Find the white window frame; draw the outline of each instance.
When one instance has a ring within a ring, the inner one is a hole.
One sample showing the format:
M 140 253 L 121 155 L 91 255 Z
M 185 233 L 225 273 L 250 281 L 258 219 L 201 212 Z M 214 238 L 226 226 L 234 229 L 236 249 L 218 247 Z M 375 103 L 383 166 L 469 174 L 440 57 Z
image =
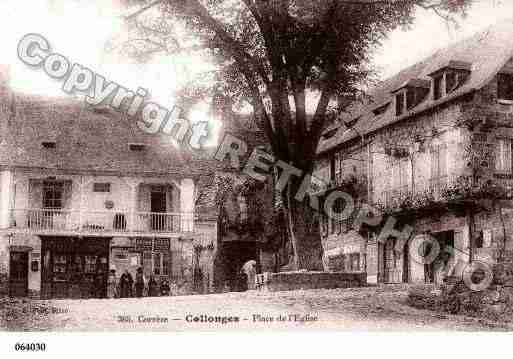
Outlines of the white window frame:
M 495 171 L 502 173 L 512 173 L 513 171 L 512 149 L 513 145 L 513 140 L 508 138 L 497 138 L 498 141 L 496 149 L 495 160 Z

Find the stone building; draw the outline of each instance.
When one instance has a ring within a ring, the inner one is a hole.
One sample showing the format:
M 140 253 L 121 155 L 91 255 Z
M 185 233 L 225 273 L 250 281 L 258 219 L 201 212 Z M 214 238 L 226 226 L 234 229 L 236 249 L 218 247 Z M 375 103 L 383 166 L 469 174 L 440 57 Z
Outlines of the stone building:
M 107 272 L 114 268 L 119 276 L 126 269 L 133 273 L 141 265 L 147 278 L 152 274 L 159 281 L 167 278 L 185 293 L 191 292 L 193 283 L 195 242 L 204 238 L 194 229 L 194 204 L 196 175 L 181 152 L 164 136 L 144 134 L 133 121 L 110 109 L 85 107 L 83 103 L 67 99 L 51 99 L 14 93 L 9 89 L 7 72 L 3 70 L 0 88 L 0 294 L 41 298 L 87 298 L 105 295 Z
M 205 237 L 206 245 L 196 247 L 198 262 L 202 263 L 200 276 L 205 283 L 202 287 L 208 291 L 245 290 L 245 283 L 241 282 L 240 270 L 247 261 L 254 261 L 257 272 L 277 272 L 284 260 L 280 258 L 278 251 L 284 244 L 285 238 L 278 223 L 280 217 L 274 205 L 272 182 L 270 178 L 265 184 L 255 180 L 238 169 L 232 168 L 228 160 L 224 161 L 209 159 L 203 162 L 202 175 L 197 184 L 198 192 L 195 206 L 197 214 L 196 227 L 201 228 L 202 233 L 210 233 Z M 265 135 L 258 127 L 253 116 L 237 114 L 233 112 L 230 104 L 223 98 L 214 107 L 214 115 L 221 119 L 223 124 L 220 136 L 221 141 L 228 134 L 246 142 L 250 153 L 253 148 L 266 145 Z
M 339 123 L 326 129 L 321 139 L 316 174 L 330 183 L 329 189 L 341 189 L 353 195 L 356 204 L 369 203 L 383 213 L 396 219 L 395 229 L 402 230 L 407 224 L 413 228 L 413 234 L 405 247 L 397 246 L 392 236 L 383 244 L 375 240 L 380 228 L 354 228 L 356 210 L 349 218 L 337 217 L 323 220 L 322 233 L 326 265 L 329 270 L 366 272 L 369 283 L 440 282 L 449 274 L 461 274 L 461 265 L 471 260 L 492 263 L 499 261 L 513 251 L 513 209 L 511 198 L 513 182 L 512 152 L 513 134 L 513 21 L 509 20 L 497 24 L 483 32 L 439 51 L 380 83 L 362 100 L 351 105 Z M 425 265 L 411 258 L 409 245 L 417 238 L 427 234 L 433 236 L 441 248 L 453 248 L 452 254 Z

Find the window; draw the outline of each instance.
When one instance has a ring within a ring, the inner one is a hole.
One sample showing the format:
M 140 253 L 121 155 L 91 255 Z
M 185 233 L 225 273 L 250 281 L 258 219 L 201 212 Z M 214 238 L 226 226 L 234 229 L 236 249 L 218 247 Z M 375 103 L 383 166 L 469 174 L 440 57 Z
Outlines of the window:
M 391 174 L 391 190 L 396 191 L 403 194 L 407 193 L 409 188 L 410 182 L 411 171 L 410 160 L 407 158 L 402 158 L 400 159 L 394 159 L 392 163 Z
M 360 271 L 360 253 L 351 253 L 349 256 L 349 270 L 352 271 Z
M 373 110 L 374 115 L 377 116 L 378 116 L 385 113 L 387 110 L 390 104 L 391 103 L 386 103 L 386 104 L 377 108 Z
M 407 109 L 410 109 L 415 106 L 417 101 L 416 97 L 416 90 L 414 89 L 409 89 L 406 94 L 407 105 Z
M 337 132 L 338 130 L 338 128 L 334 128 L 334 129 L 329 130 L 323 133 L 322 138 L 326 140 L 333 137 Z
M 333 204 L 331 220 L 332 225 L 331 226 L 331 234 L 339 234 L 347 232 L 349 218 L 343 218 L 345 206 L 344 200 L 338 197 Z
M 44 182 L 43 187 L 43 208 L 56 208 L 58 209 L 63 208 L 63 200 L 64 184 L 61 182 L 56 182 L 50 181 L 48 182 Z
M 446 75 L 445 86 L 446 84 L 446 93 L 449 93 L 454 90 L 457 86 L 457 74 L 454 72 L 447 72 Z
M 110 183 L 94 183 L 93 186 L 93 192 L 110 192 Z
M 342 254 L 340 254 L 336 256 L 332 256 L 328 258 L 328 264 L 329 270 L 334 271 L 338 271 L 343 272 L 345 269 L 345 256 Z
M 343 174 L 343 163 L 344 155 L 342 151 L 335 153 L 334 159 L 334 163 L 333 167 L 334 173 L 333 180 L 334 180 L 336 184 L 340 184 L 342 182 Z
M 483 248 L 483 231 L 480 231 L 476 233 L 474 239 L 474 247 L 477 248 Z
M 168 253 L 170 252 L 166 253 L 163 253 L 162 258 L 162 275 L 168 275 L 169 273 L 169 261 L 170 257 Z
M 155 275 L 161 275 L 162 273 L 162 257 L 161 253 L 154 253 L 153 256 L 153 271 Z
M 441 98 L 442 96 L 442 88 L 443 76 L 438 76 L 433 79 L 434 83 L 433 84 L 434 97 L 434 100 L 437 100 Z
M 498 76 L 498 99 L 504 100 L 513 101 L 513 74 L 507 74 L 499 73 Z
M 496 146 L 495 163 L 495 170 L 506 173 L 512 173 L 512 139 L 499 139 Z
M 52 141 L 44 141 L 43 143 L 42 141 L 42 146 L 47 149 L 52 149 L 56 148 L 56 142 Z
M 145 150 L 146 146 L 145 144 L 137 143 L 129 143 L 129 149 L 130 151 L 134 151 L 138 152 L 143 151 Z
M 86 255 L 85 258 L 85 263 L 84 272 L 87 273 L 96 273 L 97 257 L 98 256 L 90 255 Z
M 168 275 L 168 271 L 169 265 L 168 266 L 169 258 L 169 254 L 165 252 L 154 252 L 153 255 L 153 274 L 156 275 Z
M 404 104 L 405 96 L 404 92 L 403 92 L 396 94 L 396 114 L 397 116 L 401 115 L 404 111 Z
M 447 145 L 437 145 L 431 153 L 431 180 L 438 180 L 447 176 Z

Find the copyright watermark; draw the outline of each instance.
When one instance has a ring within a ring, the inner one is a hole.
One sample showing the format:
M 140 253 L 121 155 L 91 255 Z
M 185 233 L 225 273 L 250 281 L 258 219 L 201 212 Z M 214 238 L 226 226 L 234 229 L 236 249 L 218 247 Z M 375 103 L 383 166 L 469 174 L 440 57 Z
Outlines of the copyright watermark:
M 69 95 L 81 93 L 85 96 L 85 102 L 92 106 L 109 106 L 117 111 L 126 113 L 131 118 L 137 118 L 136 123 L 139 129 L 146 133 L 151 134 L 163 133 L 170 136 L 182 145 L 188 138 L 188 146 L 198 151 L 209 137 L 209 126 L 208 121 L 199 121 L 193 124 L 181 116 L 182 109 L 176 105 L 170 110 L 154 102 L 148 101 L 149 93 L 146 89 L 140 87 L 134 92 L 114 82 L 108 80 L 100 74 L 96 73 L 86 66 L 71 61 L 63 55 L 52 51 L 49 41 L 43 35 L 31 33 L 25 35 L 18 43 L 17 52 L 19 59 L 27 65 L 33 68 L 42 68 L 49 77 L 62 82 L 62 90 Z

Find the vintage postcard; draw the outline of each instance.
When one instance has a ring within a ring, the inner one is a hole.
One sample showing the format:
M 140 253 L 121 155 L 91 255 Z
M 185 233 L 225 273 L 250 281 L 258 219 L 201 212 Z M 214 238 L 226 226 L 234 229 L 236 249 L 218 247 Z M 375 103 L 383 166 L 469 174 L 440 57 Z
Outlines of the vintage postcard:
M 0 7 L 1 48 L 0 53 L 0 332 L 162 332 L 303 330 L 371 331 L 510 332 L 513 324 L 513 1 L 491 0 L 35 0 L 2 0 Z M 45 352 L 46 342 L 22 340 L 11 347 L 12 352 Z

